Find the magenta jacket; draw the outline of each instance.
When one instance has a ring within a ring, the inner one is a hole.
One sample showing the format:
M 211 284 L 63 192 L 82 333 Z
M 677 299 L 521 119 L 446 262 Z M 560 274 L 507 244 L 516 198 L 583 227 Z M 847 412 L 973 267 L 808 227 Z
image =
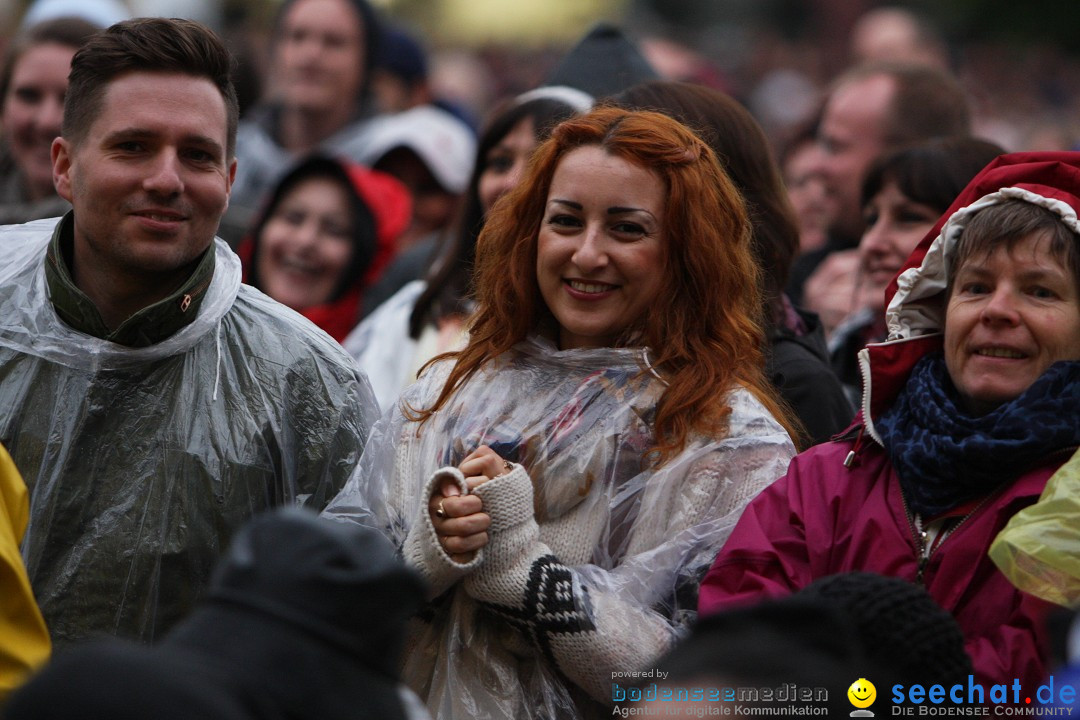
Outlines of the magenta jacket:
M 700 588 L 699 611 L 702 615 L 769 597 L 785 595 L 827 575 L 850 571 L 872 571 L 917 582 L 920 569 L 918 543 L 902 497 L 898 480 L 881 446 L 866 443 L 849 469 L 842 464 L 855 443 L 849 440 L 821 444 L 799 455 L 792 462 L 786 476 L 762 492 L 745 511 Z M 934 600 L 954 615 L 964 633 L 978 681 L 988 685 L 1020 678 L 1023 687 L 1034 690 L 1046 675 L 1042 619 L 1049 604 L 1012 586 L 985 553 L 993 539 L 1016 511 L 1035 502 L 1053 471 L 1068 457 L 1063 455 L 1032 471 L 981 505 L 932 551 L 922 570 L 922 582 Z
M 870 571 L 922 583 L 937 602 L 954 615 L 964 633 L 978 681 L 987 685 L 1020 679 L 1023 688 L 1033 692 L 1047 675 L 1043 618 L 1050 605 L 1015 588 L 987 556 L 988 547 L 1012 515 L 1037 500 L 1051 474 L 1068 459 L 1074 449 L 1063 449 L 997 492 L 955 513 L 963 519 L 938 541 L 924 560 L 920 538 L 901 492 L 899 482 L 874 427 L 874 420 L 896 400 L 918 358 L 941 346 L 944 306 L 945 269 L 951 261 L 957 238 L 972 211 L 1007 198 L 1018 198 L 1055 210 L 1066 224 L 1078 228 L 1076 190 L 1080 190 L 1080 153 L 1025 153 L 1002 156 L 976 177 L 920 245 L 887 294 L 889 339 L 860 351 L 864 390 L 861 411 L 845 438 L 814 447 L 793 459 L 785 476 L 764 491 L 747 507 L 700 588 L 699 611 L 702 615 L 794 591 L 822 576 L 851 571 Z

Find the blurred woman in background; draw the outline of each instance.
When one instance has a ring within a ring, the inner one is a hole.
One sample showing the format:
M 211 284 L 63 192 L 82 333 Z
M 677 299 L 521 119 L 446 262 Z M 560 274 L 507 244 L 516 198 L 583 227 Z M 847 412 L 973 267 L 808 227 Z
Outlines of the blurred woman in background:
M 241 120 L 236 139 L 237 172 L 230 199 L 230 206 L 221 224 L 220 235 L 235 246 L 269 193 L 291 166 L 308 153 L 319 152 L 358 161 L 369 120 L 376 112 L 370 91 L 370 74 L 381 32 L 376 12 L 366 0 L 286 0 L 279 4 L 271 42 L 266 97 Z
M 318 155 L 303 160 L 275 186 L 263 211 L 239 249 L 247 283 L 307 317 L 340 342 L 356 324 L 365 290 L 375 282 L 392 257 L 397 237 L 408 224 L 412 208 L 406 188 L 390 176 L 347 162 Z
M 831 364 L 853 402 L 857 402 L 861 383 L 857 354 L 867 343 L 883 341 L 886 336 L 884 306 L 885 290 L 919 242 L 972 178 L 1004 150 L 994 143 L 976 138 L 963 136 L 930 140 L 882 156 L 871 167 L 863 183 L 862 196 L 866 227 L 858 248 L 857 285 L 837 288 L 834 292 L 847 292 L 846 307 L 854 309 L 835 329 L 829 341 Z
M 799 230 L 793 209 L 765 134 L 749 112 L 731 97 L 711 88 L 668 81 L 656 81 L 634 86 L 614 98 L 619 105 L 632 109 L 649 109 L 668 114 L 694 130 L 710 145 L 747 204 L 753 229 L 752 250 L 763 275 L 764 289 L 762 309 L 767 335 L 766 366 L 769 379 L 800 420 L 809 444 L 825 441 L 848 426 L 854 413 L 829 365 L 825 341 L 816 315 L 798 311 L 786 298 L 784 291 L 792 261 L 799 249 Z
M 60 135 L 71 57 L 100 28 L 82 19 L 65 17 L 41 22 L 13 38 L 0 74 L 0 224 L 12 224 L 61 215 L 71 206 L 56 194 L 53 183 L 51 149 L 53 140 Z

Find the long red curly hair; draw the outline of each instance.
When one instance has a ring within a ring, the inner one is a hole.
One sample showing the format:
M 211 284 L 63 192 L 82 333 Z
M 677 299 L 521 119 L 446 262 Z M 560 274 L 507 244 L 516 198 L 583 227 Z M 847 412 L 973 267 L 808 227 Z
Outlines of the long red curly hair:
M 667 382 L 655 415 L 653 458 L 658 465 L 684 449 L 690 434 L 725 437 L 731 408 L 726 396 L 740 384 L 752 392 L 795 438 L 783 405 L 764 374 L 761 279 L 751 251 L 751 225 L 742 198 L 708 146 L 691 131 L 668 116 L 653 112 L 601 108 L 562 123 L 535 153 L 523 181 L 494 205 L 478 240 L 474 283 L 477 303 L 466 348 L 431 360 L 457 359 L 436 401 L 426 409 L 404 408 L 408 418 L 424 422 L 485 365 L 540 328 L 559 327 L 541 296 L 536 274 L 538 237 L 554 172 L 564 155 L 583 146 L 600 146 L 605 152 L 657 173 L 667 192 L 661 225 L 665 244 L 664 276 L 655 311 L 644 314 L 634 336 L 648 348 L 652 366 Z

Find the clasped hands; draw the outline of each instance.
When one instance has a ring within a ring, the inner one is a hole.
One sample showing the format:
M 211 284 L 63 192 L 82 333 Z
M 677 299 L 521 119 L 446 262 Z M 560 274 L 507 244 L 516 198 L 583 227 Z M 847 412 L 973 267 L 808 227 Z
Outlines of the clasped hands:
M 462 495 L 458 486 L 451 481 L 445 481 L 429 499 L 428 509 L 432 524 L 443 548 L 453 561 L 459 563 L 468 563 L 475 557 L 476 552 L 487 545 L 491 518 L 484 510 L 482 499 L 474 494 Z M 482 445 L 466 457 L 457 468 L 464 474 L 470 492 L 489 480 L 507 473 L 513 467 L 489 447 Z

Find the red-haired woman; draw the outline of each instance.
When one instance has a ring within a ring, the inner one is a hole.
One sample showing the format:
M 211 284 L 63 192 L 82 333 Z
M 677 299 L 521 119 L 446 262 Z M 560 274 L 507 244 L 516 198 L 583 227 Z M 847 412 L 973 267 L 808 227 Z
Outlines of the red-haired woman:
M 359 474 L 328 511 L 386 531 L 430 584 L 430 606 L 417 619 L 403 674 L 436 717 L 574 718 L 610 714 L 615 674 L 644 670 L 675 641 L 693 618 L 699 578 L 748 501 L 783 472 L 794 448 L 763 370 L 760 287 L 750 245 L 750 226 L 742 200 L 709 148 L 687 128 L 663 115 L 606 108 L 562 123 L 538 150 L 523 182 L 495 206 L 478 241 L 476 276 L 477 309 L 465 349 L 436 359 L 372 436 Z

